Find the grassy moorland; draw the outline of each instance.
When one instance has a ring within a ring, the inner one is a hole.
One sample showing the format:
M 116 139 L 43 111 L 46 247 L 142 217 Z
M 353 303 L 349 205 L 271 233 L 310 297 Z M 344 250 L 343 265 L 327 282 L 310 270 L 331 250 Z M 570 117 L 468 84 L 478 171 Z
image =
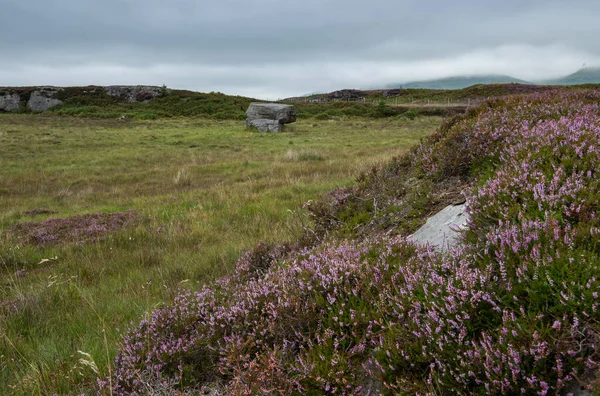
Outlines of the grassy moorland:
M 279 134 L 262 134 L 245 130 L 241 121 L 221 121 L 205 118 L 166 118 L 152 121 L 0 114 L 0 394 L 22 395 L 95 393 L 96 377 L 109 378 L 121 335 L 132 322 L 137 323 L 161 303 L 169 302 L 183 290 L 196 291 L 219 276 L 231 274 L 240 253 L 254 247 L 260 240 L 272 245 L 298 239 L 311 222 L 302 204 L 332 189 L 352 184 L 357 174 L 406 150 L 441 123 L 439 118 L 338 119 L 334 121 L 302 120 Z
M 463 89 L 449 90 L 421 89 L 370 90 L 356 91 L 359 95 L 352 101 L 336 99 L 334 93 L 312 95 L 287 99 L 297 107 L 299 117 L 321 120 L 349 117 L 372 118 L 385 118 L 399 116 L 411 118 L 421 115 L 447 116 L 463 112 L 469 107 L 491 98 L 547 92 L 555 90 L 557 86 L 551 86 L 516 84 L 477 84 Z M 112 96 L 100 87 L 66 87 L 56 93 L 56 98 L 62 101 L 61 105 L 51 108 L 47 113 L 66 116 L 105 118 L 127 117 L 144 120 L 179 117 L 199 117 L 217 120 L 243 120 L 249 104 L 257 100 L 247 97 L 226 95 L 218 92 L 205 93 L 156 87 L 159 93 L 157 97 L 141 95 L 135 102 L 130 102 L 124 97 Z M 18 94 L 21 99 L 20 113 L 29 113 L 26 104 L 32 92 L 40 87 L 0 87 L 0 94 L 7 92 Z M 569 91 L 579 91 L 599 89 L 600 84 L 587 84 L 562 87 L 561 89 Z M 310 103 L 314 99 L 321 103 Z
M 600 197 L 600 93 L 558 91 L 493 100 L 447 122 L 409 153 L 360 177 L 356 185 L 335 190 L 310 207 L 320 234 L 329 236 L 312 248 L 297 250 L 284 246 L 260 246 L 239 259 L 234 274 L 195 292 L 182 292 L 172 304 L 155 310 L 126 333 L 111 372 L 100 380 L 103 394 L 184 394 L 216 389 L 226 394 L 517 394 L 536 395 L 567 394 L 580 385 L 599 392 L 600 288 Z M 455 194 L 456 188 L 466 188 L 470 220 L 461 247 L 443 255 L 407 242 L 401 234 L 415 227 L 414 221 L 402 222 L 407 216 L 415 218 L 429 210 L 424 202 Z
M 287 99 L 297 107 L 299 117 L 320 120 L 337 119 L 347 117 L 374 118 L 385 118 L 401 116 L 411 119 L 421 115 L 430 116 L 447 116 L 463 112 L 469 107 L 491 98 L 546 92 L 557 89 L 553 86 L 546 86 L 515 84 L 479 84 L 467 88 L 455 90 L 409 89 L 355 91 L 354 101 L 336 99 L 334 93 L 307 96 Z M 48 113 L 65 116 L 108 118 L 128 117 L 140 120 L 145 120 L 178 117 L 199 117 L 217 120 L 244 120 L 247 106 L 256 99 L 239 96 L 231 96 L 216 92 L 205 93 L 182 90 L 171 90 L 166 87 L 158 88 L 158 97 L 140 95 L 138 101 L 130 102 L 125 97 L 111 96 L 103 88 L 92 86 L 88 87 L 66 87 L 56 93 L 56 97 L 64 103 L 49 110 Z M 21 99 L 21 106 L 18 112 L 29 113 L 26 104 L 32 92 L 40 87 L 0 87 L 0 94 L 5 91 L 18 94 Z M 598 89 L 599 85 L 588 84 L 576 86 L 562 87 L 561 89 L 575 91 Z M 310 103 L 314 99 L 321 103 Z

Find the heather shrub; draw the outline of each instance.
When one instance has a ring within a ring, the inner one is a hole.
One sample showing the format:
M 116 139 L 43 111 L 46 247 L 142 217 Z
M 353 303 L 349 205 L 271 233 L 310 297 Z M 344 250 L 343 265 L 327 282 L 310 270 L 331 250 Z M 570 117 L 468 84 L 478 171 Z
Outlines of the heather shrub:
M 241 258 L 237 274 L 197 293 L 184 293 L 169 307 L 158 310 L 147 320 L 143 321 L 125 336 L 122 347 L 123 352 L 117 360 L 113 391 L 118 394 L 143 393 L 145 384 L 157 378 L 166 383 L 181 386 L 196 386 L 226 379 L 234 389 L 251 389 L 262 381 L 275 389 L 302 391 L 319 389 L 358 390 L 366 374 L 362 368 L 375 334 L 371 329 L 379 329 L 381 325 L 373 321 L 375 313 L 371 309 L 380 299 L 377 285 L 385 284 L 381 277 L 389 277 L 397 268 L 398 255 L 391 252 L 401 250 L 405 259 L 411 258 L 415 248 L 402 241 L 380 240 L 358 244 L 346 242 L 326 245 L 301 252 L 296 256 L 271 267 L 264 266 L 264 256 L 259 259 L 261 271 L 256 271 L 256 251 Z M 355 337 L 348 337 L 345 332 L 354 328 Z M 101 382 L 103 388 L 109 382 Z
M 19 224 L 14 228 L 15 233 L 25 242 L 37 245 L 55 245 L 69 242 L 73 243 L 96 242 L 101 240 L 111 234 L 126 226 L 131 224 L 134 219 L 134 212 L 119 212 L 117 213 L 94 213 L 81 215 L 77 215 L 66 218 L 49 218 L 40 222 L 27 222 Z
M 465 115 L 457 116 L 447 122 L 435 133 L 424 140 L 412 156 L 412 163 L 423 170 L 431 177 L 444 178 L 452 176 L 467 176 L 481 165 L 491 161 L 496 166 L 505 159 L 499 157 L 499 149 L 519 143 L 522 132 L 545 120 L 557 120 L 563 117 L 571 118 L 590 111 L 596 107 L 600 94 L 596 92 L 582 92 L 566 93 L 553 91 L 530 96 L 525 98 L 517 96 L 489 100 L 481 106 L 471 110 Z
M 170 305 L 157 310 L 125 334 L 112 378 L 100 380 L 101 390 L 118 394 L 143 393 L 147 383 L 163 383 L 181 391 L 222 384 L 226 392 L 236 394 L 280 393 L 317 394 L 556 394 L 576 382 L 594 388 L 599 364 L 600 222 L 599 215 L 600 123 L 598 94 L 553 92 L 487 102 L 466 115 L 450 120 L 411 153 L 361 177 L 356 187 L 335 190 L 319 203 L 310 204 L 324 230 L 339 230 L 319 245 L 302 249 L 260 247 L 240 258 L 237 273 L 197 292 L 184 292 Z M 466 200 L 470 219 L 461 247 L 443 255 L 407 242 L 403 236 L 390 237 L 359 231 L 376 223 L 383 228 L 382 218 L 405 231 L 415 225 L 405 220 L 426 214 L 439 191 L 449 192 L 444 183 L 449 177 L 459 185 L 475 185 Z M 332 240 L 342 234 L 353 239 Z

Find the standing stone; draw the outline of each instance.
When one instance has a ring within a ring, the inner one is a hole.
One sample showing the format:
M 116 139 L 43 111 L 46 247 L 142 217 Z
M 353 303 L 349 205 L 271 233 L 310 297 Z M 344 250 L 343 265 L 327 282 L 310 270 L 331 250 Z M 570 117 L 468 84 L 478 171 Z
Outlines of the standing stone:
M 20 98 L 18 94 L 14 93 L 13 94 L 7 93 L 3 93 L 5 94 L 0 94 L 0 111 L 11 112 L 19 109 L 20 105 Z
M 290 105 L 271 103 L 261 103 L 255 102 L 250 104 L 249 108 L 247 110 L 247 117 L 246 124 L 248 128 L 254 127 L 263 132 L 281 132 L 283 124 L 292 123 L 296 121 L 296 110 L 294 106 Z
M 292 105 L 272 103 L 261 103 L 255 102 L 251 103 L 246 113 L 249 120 L 263 119 L 272 120 L 276 120 L 282 124 L 292 123 L 296 121 L 296 108 Z

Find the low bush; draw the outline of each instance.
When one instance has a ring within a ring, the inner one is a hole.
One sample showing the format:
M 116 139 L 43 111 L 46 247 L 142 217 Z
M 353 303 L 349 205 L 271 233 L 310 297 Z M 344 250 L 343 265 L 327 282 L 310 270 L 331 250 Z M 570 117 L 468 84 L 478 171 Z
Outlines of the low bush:
M 403 113 L 402 112 L 402 116 L 407 118 L 413 120 L 418 116 L 418 113 L 414 110 L 409 110 Z

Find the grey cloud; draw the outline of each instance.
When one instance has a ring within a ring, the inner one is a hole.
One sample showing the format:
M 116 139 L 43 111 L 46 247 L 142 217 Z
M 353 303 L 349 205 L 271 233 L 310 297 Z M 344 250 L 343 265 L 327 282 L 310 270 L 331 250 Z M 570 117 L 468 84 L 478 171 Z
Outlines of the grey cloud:
M 522 77 L 557 75 L 585 61 L 591 62 L 600 56 L 599 27 L 596 20 L 600 12 L 600 2 L 588 0 L 558 1 L 511 0 L 497 2 L 468 1 L 310 0 L 295 2 L 280 0 L 227 0 L 215 1 L 171 0 L 115 0 L 93 1 L 59 0 L 0 0 L 0 85 L 17 85 L 47 77 L 48 83 L 70 81 L 63 71 L 70 70 L 71 81 L 94 83 L 98 80 L 122 83 L 125 75 L 142 83 L 175 82 L 183 87 L 198 89 L 207 86 L 238 92 L 307 93 L 319 82 L 321 90 L 380 83 L 387 79 L 400 82 L 410 78 L 431 78 L 462 72 L 510 72 Z M 294 78 L 281 81 L 273 88 L 268 75 L 279 74 L 297 73 Z M 516 57 L 512 67 L 505 57 Z M 201 70 L 205 75 L 195 76 L 193 70 Z M 26 74 L 37 69 L 37 76 Z

